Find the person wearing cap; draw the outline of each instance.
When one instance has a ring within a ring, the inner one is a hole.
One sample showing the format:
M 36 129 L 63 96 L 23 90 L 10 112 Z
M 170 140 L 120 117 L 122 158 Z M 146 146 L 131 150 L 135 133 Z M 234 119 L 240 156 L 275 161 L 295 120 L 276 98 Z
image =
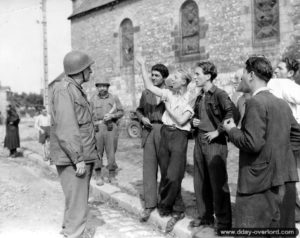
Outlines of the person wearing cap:
M 142 125 L 142 137 L 143 159 L 143 192 L 145 204 L 144 209 L 141 214 L 140 219 L 141 222 L 146 222 L 149 218 L 151 213 L 157 206 L 158 199 L 157 192 L 157 182 L 158 160 L 158 153 L 161 136 L 160 132 L 162 125 L 162 116 L 165 110 L 165 106 L 163 102 L 154 94 L 148 90 L 144 90 L 140 99 L 140 103 L 136 111 L 137 116 Z M 165 88 L 165 80 L 169 75 L 168 69 L 165 65 L 161 64 L 155 64 L 151 69 L 151 79 L 154 85 L 160 88 Z
M 225 130 L 223 128 L 223 121 L 229 118 L 233 118 L 233 110 L 231 101 L 227 93 L 214 85 L 213 81 L 217 76 L 217 68 L 211 61 L 203 61 L 196 64 L 194 71 L 194 79 L 197 87 L 203 88 L 203 94 L 199 95 L 194 106 L 195 115 L 191 122 L 196 131 L 194 154 L 194 187 L 196 198 L 196 204 L 198 212 L 198 218 L 191 221 L 190 224 L 191 227 L 197 227 L 205 225 L 215 226 L 216 231 L 221 228 L 231 228 L 232 219 L 230 197 L 226 164 L 228 150 Z M 216 218 L 216 225 L 214 218 L 214 213 Z
M 161 99 L 165 104 L 165 112 L 163 113 L 162 120 L 163 125 L 161 129 L 161 137 L 158 154 L 158 160 L 161 172 L 161 179 L 159 189 L 160 200 L 158 204 L 158 211 L 161 217 L 171 216 L 170 220 L 167 222 L 166 233 L 171 232 L 178 221 L 184 218 L 185 207 L 182 199 L 181 190 L 181 184 L 184 176 L 186 164 L 187 154 L 188 137 L 191 127 L 189 121 L 195 113 L 189 103 L 190 96 L 187 90 L 188 85 L 192 79 L 190 75 L 187 71 L 181 69 L 172 74 L 170 78 L 168 88 L 161 89 L 153 84 L 149 77 L 148 78 L 144 59 L 141 55 L 137 55 L 137 61 L 141 67 L 144 84 L 146 89 L 150 91 Z
M 89 185 L 95 161 L 99 159 L 96 147 L 96 141 L 91 109 L 85 93 L 82 88 L 82 84 L 89 81 L 92 72 L 91 66 L 94 62 L 87 54 L 80 51 L 71 51 L 65 56 L 63 61 L 65 76 L 62 80 L 54 83 L 51 87 L 50 104 L 51 125 L 50 134 L 50 158 L 56 166 L 65 198 L 65 208 L 61 234 L 69 238 L 77 238 L 94 233 L 94 229 L 86 227 L 88 211 L 88 207 Z
M 118 138 L 118 126 L 119 120 L 123 117 L 124 113 L 121 102 L 117 96 L 112 94 L 108 92 L 110 84 L 108 78 L 105 78 L 96 82 L 95 85 L 97 89 L 97 93 L 91 97 L 90 101 L 92 110 L 94 124 L 96 129 L 96 135 L 97 147 L 98 153 L 100 158 L 95 165 L 96 183 L 99 186 L 103 185 L 103 175 L 102 171 L 103 163 L 103 155 L 105 150 L 108 162 L 106 167 L 109 172 L 108 178 L 108 182 L 112 183 L 117 183 L 116 176 L 116 169 L 118 168 L 115 157 L 115 154 L 117 150 Z

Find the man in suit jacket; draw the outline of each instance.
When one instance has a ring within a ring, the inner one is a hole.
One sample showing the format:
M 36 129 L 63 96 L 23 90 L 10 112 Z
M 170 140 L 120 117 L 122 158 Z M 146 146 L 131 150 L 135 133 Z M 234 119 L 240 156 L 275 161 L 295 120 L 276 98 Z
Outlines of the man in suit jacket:
M 283 219 L 287 216 L 294 213 L 294 206 L 287 206 L 282 210 L 283 204 L 295 204 L 295 183 L 298 179 L 295 160 L 293 155 L 291 142 L 295 143 L 299 143 L 300 139 L 300 128 L 293 116 L 290 108 L 286 102 L 272 95 L 266 86 L 272 75 L 272 67 L 269 61 L 264 57 L 252 56 L 246 62 L 242 79 L 248 86 L 252 94 L 252 98 L 247 101 L 245 113 L 242 123 L 241 129 L 237 129 L 232 119 L 226 120 L 224 126 L 228 134 L 230 140 L 240 149 L 239 162 L 239 170 L 236 203 L 236 227 L 243 228 L 268 228 L 283 227 L 282 224 L 289 228 L 295 228 L 295 223 L 290 220 L 290 224 L 284 223 Z
M 165 110 L 165 104 L 161 100 L 161 99 L 148 90 L 143 90 L 139 105 L 136 111 L 138 117 L 143 126 L 142 135 L 143 159 L 143 188 L 144 192 L 145 208 L 142 213 L 140 219 L 141 222 L 144 222 L 148 220 L 152 211 L 156 208 L 157 204 L 157 181 L 158 159 L 158 151 L 161 137 L 160 132 L 162 125 L 162 116 Z M 163 88 L 165 79 L 169 76 L 169 72 L 167 67 L 162 64 L 157 64 L 152 67 L 151 72 L 151 78 L 154 85 L 158 87 Z

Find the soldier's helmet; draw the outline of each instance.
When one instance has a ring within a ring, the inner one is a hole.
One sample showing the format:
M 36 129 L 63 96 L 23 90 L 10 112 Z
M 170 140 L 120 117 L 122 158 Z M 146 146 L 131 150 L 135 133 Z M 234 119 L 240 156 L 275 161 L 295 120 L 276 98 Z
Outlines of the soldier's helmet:
M 95 85 L 96 87 L 101 85 L 105 85 L 110 86 L 110 82 L 109 78 L 105 77 L 103 78 L 102 78 L 98 80 L 96 80 Z
M 89 55 L 80 51 L 74 50 L 66 54 L 63 61 L 64 69 L 66 75 L 72 75 L 77 74 L 81 72 L 93 64 L 94 62 Z

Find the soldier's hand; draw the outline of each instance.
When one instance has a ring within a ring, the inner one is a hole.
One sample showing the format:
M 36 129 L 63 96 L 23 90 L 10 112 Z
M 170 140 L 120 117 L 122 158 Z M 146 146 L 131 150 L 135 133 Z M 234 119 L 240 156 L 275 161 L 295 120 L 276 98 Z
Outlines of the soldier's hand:
M 141 52 L 139 50 L 136 54 L 135 58 L 138 64 L 142 66 L 143 65 L 145 64 L 145 61 L 144 57 L 143 57 Z
M 112 114 L 108 113 L 106 114 L 105 114 L 103 119 L 104 121 L 108 121 L 112 119 Z
M 200 124 L 200 120 L 196 118 L 194 118 L 193 120 L 192 118 L 192 123 L 194 127 L 198 127 Z
M 149 119 L 150 118 L 145 117 L 141 117 L 143 118 L 141 119 L 143 124 L 146 125 L 150 125 L 151 123 Z
M 84 175 L 85 171 L 85 163 L 86 162 L 82 161 L 76 164 L 76 176 L 80 176 Z

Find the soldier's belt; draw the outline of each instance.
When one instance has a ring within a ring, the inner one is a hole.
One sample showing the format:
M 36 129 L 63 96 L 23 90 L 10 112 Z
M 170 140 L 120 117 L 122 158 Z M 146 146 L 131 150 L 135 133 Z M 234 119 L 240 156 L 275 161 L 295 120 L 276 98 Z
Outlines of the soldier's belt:
M 96 120 L 98 121 L 94 121 L 94 125 L 99 125 L 104 123 L 104 120 Z

